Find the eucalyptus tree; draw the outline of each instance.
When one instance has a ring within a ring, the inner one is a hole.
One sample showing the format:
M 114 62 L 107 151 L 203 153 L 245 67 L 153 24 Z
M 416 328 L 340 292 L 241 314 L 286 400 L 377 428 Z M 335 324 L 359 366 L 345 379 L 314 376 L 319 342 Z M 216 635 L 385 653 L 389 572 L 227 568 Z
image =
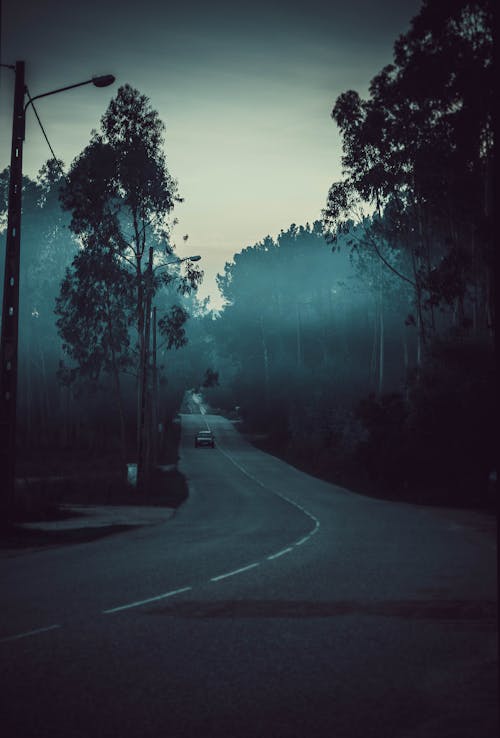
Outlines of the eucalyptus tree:
M 151 326 L 151 309 L 153 296 L 161 286 L 174 286 L 181 293 L 196 288 L 203 274 L 190 263 L 184 276 L 177 272 L 169 273 L 168 266 L 174 260 L 171 239 L 171 213 L 176 202 L 181 202 L 176 181 L 169 173 L 164 148 L 164 124 L 146 96 L 128 85 L 123 85 L 118 91 L 102 118 L 99 132 L 94 131 L 90 143 L 73 163 L 61 193 L 62 206 L 71 212 L 71 229 L 80 240 L 84 252 L 101 255 L 105 266 L 124 276 L 117 279 L 116 288 L 119 292 L 131 276 L 133 284 L 133 305 L 117 303 L 128 317 L 122 319 L 122 325 L 133 319 L 136 335 L 135 365 L 137 380 L 137 445 L 138 485 L 142 487 L 148 471 L 144 469 L 147 434 L 147 397 Z M 160 329 L 178 331 L 186 315 L 171 307 L 171 316 L 163 316 L 159 322 Z M 87 311 L 89 320 L 94 319 L 90 304 Z
M 236 404 L 244 408 L 256 423 L 263 426 L 286 423 L 294 407 L 323 407 L 328 404 L 327 395 L 344 393 L 348 385 L 350 392 L 365 369 L 353 356 L 359 354 L 359 346 L 365 343 L 365 312 L 368 301 L 365 294 L 353 294 L 354 269 L 347 252 L 332 254 L 324 241 L 321 222 L 299 226 L 294 224 L 279 233 L 276 239 L 269 237 L 235 255 L 218 277 L 218 284 L 226 303 L 220 315 L 213 323 L 213 333 L 217 356 L 213 365 L 220 370 L 221 389 L 230 384 Z
M 96 383 L 104 372 L 111 377 L 119 419 L 121 460 L 125 471 L 127 446 L 124 402 L 120 375 L 134 364 L 130 344 L 129 329 L 134 315 L 134 284 L 132 274 L 123 268 L 110 250 L 104 254 L 87 242 L 87 247 L 76 255 L 62 282 L 56 302 L 55 312 L 58 317 L 57 326 L 63 342 L 63 350 L 73 363 L 72 368 L 61 364 L 58 377 L 65 384 L 70 384 L 77 379 L 87 379 Z
M 400 37 L 394 46 L 394 63 L 385 67 L 371 82 L 368 99 L 364 100 L 352 89 L 339 96 L 331 113 L 343 136 L 344 180 L 331 186 L 324 215 L 325 226 L 332 235 L 343 227 L 359 203 L 370 203 L 378 217 L 378 236 L 382 229 L 387 242 L 406 252 L 409 270 L 398 274 L 413 286 L 419 330 L 424 343 L 433 329 L 433 308 L 447 305 L 452 309 L 457 327 L 463 331 L 470 325 L 478 333 L 493 325 L 491 275 L 492 244 L 490 235 L 493 152 L 492 120 L 494 92 L 492 61 L 492 3 L 488 0 L 425 0 L 408 33 Z M 384 255 L 379 241 L 371 239 L 369 244 L 384 262 Z M 390 208 L 390 219 L 382 216 Z

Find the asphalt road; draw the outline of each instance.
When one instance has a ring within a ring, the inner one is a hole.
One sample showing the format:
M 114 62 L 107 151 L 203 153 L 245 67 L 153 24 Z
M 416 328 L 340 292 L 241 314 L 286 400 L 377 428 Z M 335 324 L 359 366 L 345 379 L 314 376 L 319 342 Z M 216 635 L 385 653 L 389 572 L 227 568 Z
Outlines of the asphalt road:
M 10 738 L 93 738 L 121 736 L 171 738 L 309 738 L 492 738 L 497 732 L 496 550 L 493 525 L 480 515 L 385 502 L 363 497 L 310 477 L 245 443 L 230 422 L 216 415 L 182 415 L 182 470 L 189 480 L 190 498 L 169 521 L 87 543 L 1 557 L 0 564 L 2 600 L 0 639 L 2 734 Z M 194 432 L 208 425 L 214 431 L 218 447 L 194 449 Z

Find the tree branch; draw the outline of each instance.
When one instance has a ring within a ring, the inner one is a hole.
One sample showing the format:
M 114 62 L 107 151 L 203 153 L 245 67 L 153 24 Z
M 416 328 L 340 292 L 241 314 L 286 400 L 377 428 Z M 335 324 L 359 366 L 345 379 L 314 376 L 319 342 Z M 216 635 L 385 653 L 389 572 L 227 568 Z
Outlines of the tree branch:
M 371 246 L 373 247 L 377 255 L 384 264 L 388 268 L 397 276 L 404 281 L 410 284 L 414 288 L 418 287 L 415 282 L 401 273 L 394 267 L 389 263 L 381 253 L 374 239 L 368 234 L 366 234 Z

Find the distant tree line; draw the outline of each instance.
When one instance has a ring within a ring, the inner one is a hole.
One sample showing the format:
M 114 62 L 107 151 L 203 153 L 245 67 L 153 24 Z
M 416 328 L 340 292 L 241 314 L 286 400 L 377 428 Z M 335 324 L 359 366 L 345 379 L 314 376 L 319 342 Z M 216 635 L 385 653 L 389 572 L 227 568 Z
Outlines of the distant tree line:
M 367 100 L 351 89 L 337 97 L 332 113 L 343 140 L 343 179 L 331 185 L 320 222 L 291 226 L 237 253 L 217 278 L 224 308 L 213 312 L 195 296 L 202 274 L 190 261 L 181 266 L 174 255 L 172 210 L 180 198 L 164 154 L 164 125 L 146 97 L 126 84 L 117 91 L 88 145 L 63 175 L 61 162 L 48 161 L 35 180 L 24 178 L 20 324 L 19 439 L 22 474 L 52 464 L 55 472 L 75 453 L 113 463 L 123 477 L 126 460 L 138 461 L 139 487 L 145 490 L 186 388 L 202 387 L 212 405 L 244 420 L 243 426 L 267 448 L 320 475 L 355 488 L 414 499 L 479 503 L 485 500 L 488 476 L 494 467 L 494 362 L 495 300 L 493 278 L 493 125 L 492 4 L 486 0 L 424 0 L 421 11 L 394 46 L 394 61 L 372 79 Z M 0 173 L 0 223 L 6 221 L 8 170 Z
M 396 41 L 393 61 L 372 80 L 366 101 L 353 90 L 339 96 L 331 113 L 343 136 L 343 179 L 330 187 L 322 223 L 291 228 L 238 253 L 218 280 L 226 305 L 211 325 L 212 349 L 219 372 L 219 386 L 208 391 L 215 403 L 238 405 L 248 428 L 266 432 L 268 447 L 320 474 L 368 489 L 380 489 L 395 495 L 478 503 L 485 500 L 489 473 L 494 467 L 494 326 L 492 195 L 493 159 L 492 5 L 485 1 L 425 1 L 408 32 Z

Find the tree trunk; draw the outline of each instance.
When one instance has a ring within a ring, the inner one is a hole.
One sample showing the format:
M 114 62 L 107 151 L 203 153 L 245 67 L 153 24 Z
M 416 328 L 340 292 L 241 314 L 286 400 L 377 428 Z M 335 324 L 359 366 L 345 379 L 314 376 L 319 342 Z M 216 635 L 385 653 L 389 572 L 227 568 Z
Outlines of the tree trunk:
M 152 399 L 151 403 L 152 413 L 152 419 L 151 423 L 152 429 L 152 463 L 154 468 L 158 462 L 158 425 L 159 421 L 158 402 L 158 383 L 157 360 L 157 311 L 156 306 L 153 309 L 153 336 L 152 359 Z
M 296 357 L 297 367 L 299 370 L 302 366 L 303 362 L 302 351 L 301 330 L 300 311 L 299 304 L 300 303 L 296 302 L 296 343 L 297 353 Z
M 143 384 L 142 379 L 143 375 L 144 357 L 145 348 L 144 341 L 144 301 L 143 278 L 139 256 L 136 261 L 137 300 L 137 328 L 139 348 L 139 359 L 137 379 L 137 400 L 136 423 L 136 437 L 137 467 L 139 468 L 140 461 L 141 437 L 141 418 L 143 403 Z
M 405 326 L 403 326 L 402 338 L 403 354 L 404 373 L 405 383 L 404 382 L 405 390 L 405 398 L 408 402 L 409 398 L 409 390 L 407 378 L 408 378 L 409 364 L 409 355 L 407 335 Z
M 39 340 L 38 343 L 38 347 L 40 359 L 41 373 L 40 405 L 41 423 L 40 421 L 41 430 L 41 434 L 48 442 L 50 431 L 50 408 L 48 387 L 44 353 Z
M 151 317 L 153 248 L 150 246 L 146 278 L 146 286 L 144 298 L 142 345 L 139 376 L 139 389 L 140 401 L 138 423 L 137 483 L 138 491 L 144 491 L 149 488 L 150 482 L 151 461 L 149 451 L 149 443 L 150 435 L 148 431 L 148 425 L 150 425 L 149 399 L 149 369 L 150 337 Z
M 420 273 L 420 266 L 414 241 L 412 239 L 408 241 L 410 249 L 413 275 L 415 305 L 417 316 L 417 329 L 418 333 L 417 346 L 417 369 L 421 366 L 422 352 L 426 344 L 426 336 L 424 318 L 423 314 L 422 287 Z M 421 231 L 421 220 L 418 211 L 415 214 L 420 233 Z
M 59 429 L 60 429 L 59 436 L 59 447 L 65 449 L 68 445 L 68 428 L 67 405 L 67 387 L 61 384 L 59 386 L 59 410 L 60 414 Z
M 29 449 L 33 448 L 33 374 L 31 352 L 32 341 L 30 341 L 30 345 L 28 349 L 26 363 L 26 423 L 27 445 Z
M 266 407 L 268 407 L 269 395 L 270 390 L 269 373 L 269 361 L 268 350 L 263 327 L 263 318 L 260 314 L 260 325 L 261 341 L 263 357 L 264 373 L 265 397 Z
M 377 312 L 377 305 L 375 302 L 375 308 L 373 320 L 373 338 L 371 356 L 369 378 L 369 383 L 371 387 L 375 388 L 376 384 L 377 370 L 377 348 L 379 341 L 378 334 L 379 328 L 379 324 Z
M 379 297 L 379 348 L 378 371 L 378 395 L 381 396 L 383 389 L 385 356 L 384 317 L 383 304 L 382 281 L 381 283 Z
M 119 418 L 120 438 L 120 455 L 122 468 L 121 472 L 126 478 L 127 462 L 126 427 L 120 378 L 112 335 L 112 326 L 110 317 L 108 311 L 108 330 L 110 334 L 110 341 L 112 360 L 112 374 L 115 393 L 115 398 L 117 406 Z
M 493 270 L 489 270 L 487 274 L 486 281 L 486 316 L 487 328 L 491 339 L 494 341 L 495 337 L 496 320 L 495 307 L 496 309 L 495 288 Z

